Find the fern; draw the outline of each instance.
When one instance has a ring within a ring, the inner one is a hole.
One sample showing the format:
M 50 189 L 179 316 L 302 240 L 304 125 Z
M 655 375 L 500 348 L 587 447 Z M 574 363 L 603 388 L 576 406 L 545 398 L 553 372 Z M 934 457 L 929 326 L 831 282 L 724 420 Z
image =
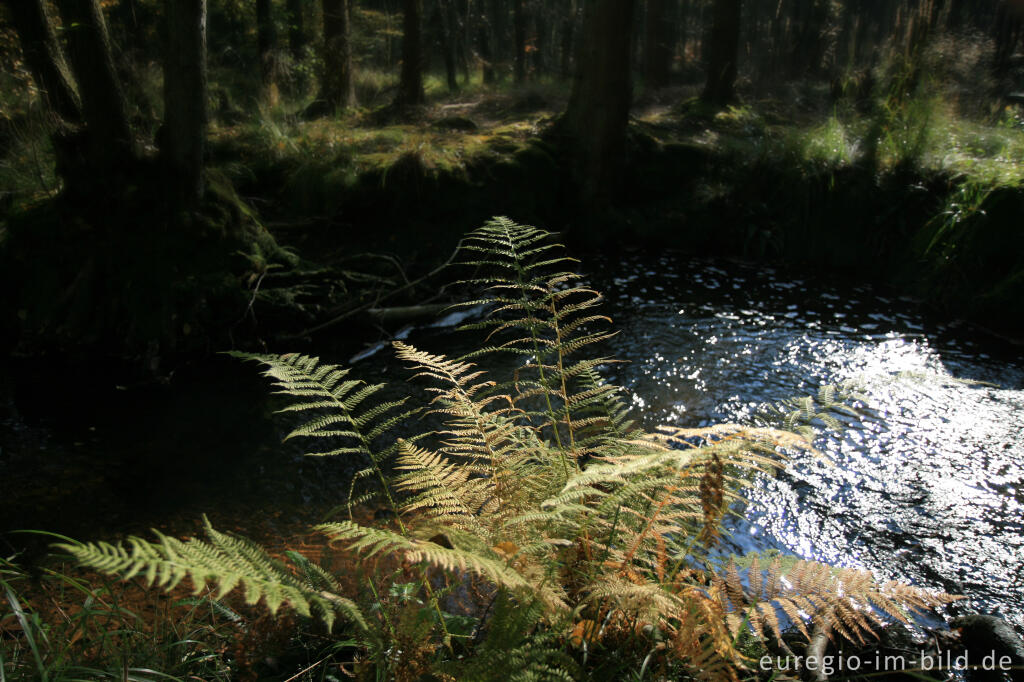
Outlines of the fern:
M 543 426 L 557 444 L 562 456 L 575 461 L 582 455 L 577 446 L 572 403 L 578 376 L 609 359 L 588 359 L 570 363 L 568 356 L 613 336 L 604 327 L 611 319 L 594 311 L 602 299 L 597 292 L 579 285 L 580 276 L 568 270 L 556 270 L 576 261 L 550 252 L 562 246 L 549 241 L 550 234 L 532 227 L 518 225 L 505 218 L 495 218 L 466 237 L 461 248 L 466 255 L 461 265 L 486 269 L 486 274 L 465 280 L 469 283 L 486 287 L 487 296 L 462 305 L 489 305 L 492 310 L 490 319 L 464 327 L 492 330 L 488 339 L 497 338 L 498 345 L 485 347 L 475 354 L 498 351 L 510 352 L 525 356 L 526 362 L 508 386 L 512 399 Z M 531 400 L 540 400 L 541 409 L 530 407 Z
M 466 305 L 489 304 L 492 317 L 473 326 L 490 331 L 485 349 L 455 360 L 396 342 L 395 350 L 431 399 L 424 409 L 443 421 L 438 430 L 379 446 L 389 429 L 412 413 L 402 401 L 376 403 L 381 387 L 350 378 L 348 370 L 304 355 L 232 355 L 264 365 L 278 392 L 293 401 L 282 410 L 310 415 L 286 437 L 316 439 L 313 455 L 354 455 L 369 462 L 352 483 L 375 478 L 396 516 L 392 527 L 367 527 L 350 520 L 317 526 L 336 546 L 378 566 L 401 566 L 388 578 L 370 579 L 366 589 L 374 597 L 367 611 L 341 595 L 335 576 L 301 555 L 289 552 L 287 565 L 250 542 L 206 528 L 209 541 L 130 538 L 126 545 L 68 544 L 63 547 L 85 565 L 126 577 L 138 575 L 167 590 L 189 576 L 196 589 L 213 582 L 221 595 L 241 586 L 248 602 L 263 601 L 272 612 L 284 605 L 332 623 L 339 614 L 368 630 L 362 644 L 379 655 L 382 675 L 397 671 L 396 654 L 412 641 L 419 657 L 441 640 L 449 652 L 438 671 L 471 679 L 507 679 L 571 679 L 580 673 L 566 645 L 581 649 L 584 666 L 601 668 L 597 657 L 632 659 L 642 676 L 655 659 L 701 679 L 736 680 L 745 663 L 737 644 L 742 634 L 779 639 L 790 625 L 810 638 L 810 629 L 859 640 L 888 620 L 906 621 L 912 612 L 937 607 L 953 598 L 893 583 L 877 584 L 868 573 L 807 562 L 749 566 L 746 587 L 735 564 L 716 574 L 703 566 L 722 533 L 722 518 L 760 474 L 784 467 L 791 452 L 812 451 L 809 427 L 847 409 L 834 389 L 823 389 L 816 398 L 787 405 L 772 421 L 782 429 L 725 424 L 697 429 L 664 428 L 646 434 L 632 421 L 616 387 L 603 380 L 598 370 L 611 359 L 581 356 L 612 336 L 597 308 L 601 296 L 585 287 L 545 232 L 498 217 L 463 240 L 464 265 L 478 269 L 469 282 L 486 292 Z M 489 352 L 512 352 L 525 360 L 509 381 L 492 381 L 476 362 Z M 449 632 L 448 624 L 475 623 L 473 634 Z M 364 499 L 349 493 L 349 508 Z
M 336 365 L 321 365 L 318 358 L 297 354 L 274 355 L 231 352 L 227 354 L 242 360 L 261 363 L 268 368 L 262 373 L 273 381 L 277 393 L 295 400 L 278 412 L 315 412 L 319 415 L 290 431 L 284 440 L 299 437 L 329 440 L 333 443 L 324 449 L 308 452 L 308 456 L 330 456 L 349 455 L 360 456 L 369 461 L 370 466 L 354 474 L 353 483 L 373 477 L 377 480 L 390 508 L 397 513 L 398 509 L 381 464 L 397 452 L 398 442 L 380 449 L 374 448 L 374 441 L 416 412 L 412 410 L 398 411 L 405 405 L 405 399 L 374 404 L 371 399 L 383 388 L 383 384 L 369 385 L 362 381 L 348 378 L 350 370 Z M 367 502 L 370 496 L 355 499 L 350 490 L 349 510 L 358 502 Z
M 775 557 L 764 572 L 758 557 L 754 555 L 748 569 L 749 589 L 744 589 L 737 565 L 731 562 L 722 574 L 714 576 L 714 582 L 724 597 L 723 602 L 730 616 L 727 621 L 734 632 L 738 633 L 748 622 L 759 636 L 764 637 L 763 628 L 780 642 L 783 632 L 781 613 L 810 640 L 810 634 L 806 626 L 808 620 L 826 635 L 836 633 L 851 641 L 863 644 L 866 636 L 889 621 L 909 624 L 912 612 L 921 613 L 944 605 L 959 598 L 952 595 L 928 591 L 895 582 L 877 583 L 870 571 L 849 568 L 837 569 L 814 561 L 795 561 L 784 571 L 780 557 Z
M 64 544 L 57 545 L 82 564 L 109 575 L 117 575 L 127 580 L 140 575 L 148 583 L 169 591 L 187 577 L 192 582 L 194 595 L 203 592 L 211 582 L 217 586 L 216 598 L 220 599 L 237 587 L 241 588 L 247 603 L 254 604 L 262 600 L 272 614 L 285 604 L 305 616 L 318 615 L 330 629 L 339 613 L 365 630 L 367 623 L 358 606 L 349 599 L 324 589 L 319 581 L 302 580 L 292 568 L 271 556 L 261 547 L 243 538 L 218 532 L 204 519 L 207 542 L 195 538 L 184 541 L 157 533 L 157 543 L 131 536 L 125 545 L 115 546 L 105 542 Z M 300 571 L 306 567 L 300 563 Z

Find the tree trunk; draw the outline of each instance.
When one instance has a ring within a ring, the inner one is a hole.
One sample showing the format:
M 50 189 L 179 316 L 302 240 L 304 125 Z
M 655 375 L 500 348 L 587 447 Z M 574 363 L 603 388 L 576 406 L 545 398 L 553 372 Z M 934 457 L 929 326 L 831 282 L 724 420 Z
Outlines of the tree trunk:
M 294 60 L 298 61 L 303 58 L 306 44 L 306 36 L 304 27 L 303 0 L 287 0 L 287 6 L 289 26 L 288 36 L 289 38 L 289 49 Z
M 82 116 L 81 102 L 76 90 L 74 80 L 56 36 L 53 24 L 47 13 L 45 0 L 3 0 L 18 36 L 25 59 L 36 85 L 45 97 L 50 108 L 65 121 L 72 123 L 80 123 Z
M 274 56 L 273 52 L 276 39 L 276 33 L 272 16 L 271 0 L 256 0 L 257 28 L 257 43 L 261 82 L 265 95 L 273 84 L 274 76 Z
M 576 23 L 577 13 L 576 0 L 568 0 L 567 3 L 566 13 L 563 18 L 560 32 L 561 50 L 561 56 L 560 75 L 562 79 L 567 80 L 572 77 L 572 69 L 573 41 Z
M 717 106 L 723 106 L 733 101 L 735 97 L 734 89 L 737 72 L 737 58 L 739 42 L 741 7 L 741 0 L 715 0 L 707 81 L 701 96 L 702 100 Z
M 458 92 L 458 87 L 456 69 L 456 56 L 454 11 L 451 0 L 437 0 L 436 13 L 436 24 L 439 30 L 439 41 L 445 67 L 447 85 L 449 92 Z
M 102 172 L 114 168 L 133 155 L 133 138 L 128 120 L 126 100 L 116 73 L 107 26 L 98 0 L 56 0 L 63 21 L 70 64 L 78 85 L 87 137 L 87 164 Z
M 517 85 L 526 81 L 526 20 L 524 4 L 524 0 L 513 0 L 513 14 L 514 36 L 515 51 L 514 66 L 514 81 Z
M 395 104 L 401 107 L 419 105 L 425 103 L 425 96 L 423 84 L 422 16 L 423 12 L 423 0 L 404 0 L 402 59 L 399 88 Z
M 557 125 L 561 133 L 567 137 L 572 152 L 574 169 L 584 206 L 593 211 L 607 203 L 621 173 L 631 96 L 630 63 L 634 0 L 591 0 L 586 4 L 577 57 L 577 64 L 568 106 Z
M 479 26 L 478 33 L 478 45 L 479 53 L 482 64 L 482 79 L 485 84 L 493 84 L 496 80 L 496 72 L 494 62 L 494 55 L 492 45 L 492 31 L 489 20 L 486 16 L 482 16 Z
M 670 82 L 671 65 L 674 54 L 674 45 L 673 14 L 670 10 L 671 0 L 648 0 L 645 27 L 644 77 L 645 87 L 650 90 L 667 87 Z
M 548 45 L 548 35 L 545 8 L 535 3 L 532 8 L 532 21 L 535 31 L 535 43 L 533 46 L 532 58 L 533 66 L 533 79 L 540 80 L 546 73 L 546 69 Z
M 1016 46 L 1024 32 L 1024 13 L 1020 12 L 1010 0 L 1002 0 L 998 7 L 995 23 L 995 51 L 993 61 L 993 70 L 996 78 L 1004 78 L 1009 72 L 1010 59 L 1016 50 Z
M 190 212 L 196 209 L 203 192 L 203 165 L 207 120 L 206 19 L 207 0 L 165 0 L 166 32 L 167 46 L 164 63 L 164 130 L 161 148 L 161 157 L 167 172 L 168 188 L 171 200 Z
M 323 103 L 316 115 L 332 114 L 356 105 L 350 34 L 349 0 L 322 0 L 321 4 L 323 17 L 323 69 L 318 100 Z

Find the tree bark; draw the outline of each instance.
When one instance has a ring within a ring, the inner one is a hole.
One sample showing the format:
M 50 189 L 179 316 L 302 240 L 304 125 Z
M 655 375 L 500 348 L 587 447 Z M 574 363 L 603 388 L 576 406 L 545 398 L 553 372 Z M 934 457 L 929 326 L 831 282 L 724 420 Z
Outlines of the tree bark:
M 437 0 L 436 12 L 437 26 L 439 30 L 439 41 L 445 67 L 447 85 L 449 92 L 457 92 L 458 88 L 456 68 L 456 39 L 454 10 L 451 0 Z
M 577 65 L 567 109 L 558 122 L 558 129 L 566 136 L 572 151 L 575 176 L 580 188 L 580 197 L 585 207 L 594 210 L 607 203 L 621 173 L 631 97 L 630 61 L 634 0 L 591 0 L 586 4 L 577 57 Z
M 273 52 L 276 41 L 276 33 L 273 21 L 271 0 L 256 0 L 257 28 L 257 39 L 258 55 L 260 70 L 261 84 L 265 92 L 272 86 L 274 77 L 274 56 Z
M 8 8 L 11 20 L 18 35 L 23 55 L 35 82 L 52 111 L 67 122 L 78 123 L 82 117 L 81 103 L 72 74 L 66 62 L 50 17 L 47 12 L 45 0 L 4 0 L 3 4 Z
M 326 111 L 317 113 L 333 113 L 356 105 L 350 31 L 349 0 L 322 0 L 321 4 L 323 17 L 323 64 L 319 100 L 325 104 Z
M 567 0 L 566 12 L 563 18 L 560 31 L 561 53 L 560 75 L 562 79 L 569 80 L 572 76 L 572 68 L 573 46 L 577 15 L 577 5 L 576 0 Z
M 207 118 L 206 17 L 207 0 L 165 0 L 166 32 L 167 46 L 164 63 L 164 129 L 160 156 L 167 172 L 168 189 L 173 202 L 180 202 L 181 207 L 190 211 L 196 209 L 203 193 L 203 168 Z
M 644 83 L 648 90 L 663 88 L 669 85 L 672 59 L 674 55 L 674 34 L 673 25 L 674 13 L 670 11 L 671 0 L 648 0 L 645 25 Z
M 423 0 L 404 0 L 402 59 L 399 88 L 395 104 L 401 107 L 419 105 L 425 103 L 425 96 L 423 82 L 422 16 L 423 12 Z
M 741 0 L 715 0 L 708 71 L 706 84 L 701 96 L 701 100 L 717 106 L 723 106 L 733 101 L 735 97 L 734 89 L 737 72 L 737 59 L 739 43 L 741 6 Z
M 289 42 L 289 49 L 294 60 L 299 61 L 304 57 L 304 52 L 307 40 L 304 25 L 303 0 L 287 0 L 287 7 L 289 26 L 288 34 Z
M 117 76 L 105 19 L 98 0 L 56 0 L 64 24 L 70 64 L 78 85 L 87 136 L 88 163 L 104 171 L 114 167 L 133 155 L 133 138 L 128 120 L 126 99 Z
M 482 65 L 482 79 L 484 84 L 493 84 L 496 80 L 496 72 L 494 62 L 494 55 L 492 45 L 492 30 L 488 19 L 485 14 L 481 19 L 478 30 L 478 45 L 479 53 Z
M 1009 70 L 1010 59 L 1014 53 L 1024 31 L 1024 12 L 1018 9 L 1018 3 L 1014 3 L 1009 0 L 1002 0 L 998 6 L 995 23 L 995 51 L 993 61 L 993 72 L 997 78 L 1003 78 L 1008 74 Z

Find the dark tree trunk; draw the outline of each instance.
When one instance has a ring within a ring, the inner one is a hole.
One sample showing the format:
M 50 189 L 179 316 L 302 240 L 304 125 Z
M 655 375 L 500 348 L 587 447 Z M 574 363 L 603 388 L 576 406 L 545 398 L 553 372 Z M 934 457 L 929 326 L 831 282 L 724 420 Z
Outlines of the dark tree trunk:
M 402 59 L 399 88 L 395 103 L 399 106 L 411 106 L 423 104 L 425 100 L 423 81 L 422 17 L 423 13 L 423 0 L 404 0 Z
M 356 104 L 350 32 L 349 0 L 321 0 L 323 20 L 323 64 L 317 110 L 311 114 L 322 115 L 346 109 Z
M 166 169 L 171 199 L 187 211 L 195 210 L 203 193 L 203 163 L 207 122 L 206 13 L 207 0 L 165 0 L 166 32 L 166 51 L 164 65 L 164 130 L 161 148 L 161 158 Z
M 469 51 L 472 20 L 472 0 L 450 0 L 451 12 L 450 26 L 452 27 L 458 65 L 462 73 L 464 85 L 469 85 L 471 78 Z
M 303 58 L 307 41 L 304 27 L 303 0 L 287 0 L 287 7 L 289 26 L 288 36 L 289 40 L 289 49 L 293 58 L 297 61 Z
M 67 122 L 76 123 L 82 119 L 81 104 L 70 69 L 66 63 L 51 20 L 47 13 L 45 0 L 4 0 L 3 4 L 8 8 L 10 18 L 18 35 L 24 57 L 35 82 L 53 111 Z
M 128 120 L 126 100 L 116 73 L 107 26 L 98 0 L 56 0 L 63 21 L 70 64 L 78 85 L 82 104 L 83 119 L 86 124 L 88 164 L 104 170 L 114 168 L 133 155 L 133 138 Z
M 645 48 L 643 68 L 645 87 L 649 89 L 667 88 L 670 82 L 670 74 L 675 45 L 674 14 L 671 10 L 672 0 L 648 0 L 645 22 Z
M 257 26 L 257 37 L 258 57 L 260 65 L 261 84 L 265 91 L 272 86 L 274 78 L 274 49 L 276 41 L 276 33 L 273 20 L 271 0 L 256 0 Z
M 538 80 L 545 75 L 548 46 L 548 32 L 546 28 L 546 18 L 544 8 L 535 4 L 532 9 L 532 21 L 535 32 L 535 42 L 532 57 L 534 78 Z
M 482 79 L 485 84 L 493 84 L 496 80 L 496 73 L 494 61 L 494 54 L 492 44 L 492 32 L 490 23 L 485 15 L 481 20 L 478 30 L 478 45 L 479 53 L 482 64 Z
M 995 52 L 993 62 L 993 69 L 996 77 L 1001 78 L 1006 76 L 1009 71 L 1010 59 L 1013 55 L 1024 31 L 1024 11 L 1019 10 L 1010 0 L 1002 0 L 998 6 L 995 22 Z
M 458 92 L 458 86 L 456 68 L 456 58 L 455 35 L 453 17 L 454 12 L 451 0 L 437 0 L 436 24 L 439 30 L 439 41 L 445 67 L 447 87 L 450 92 Z
M 608 202 L 621 173 L 631 97 L 630 63 L 634 0 L 589 0 L 585 7 L 574 78 L 568 106 L 557 125 L 560 132 L 566 136 L 572 150 L 574 170 L 584 206 L 591 210 L 597 209 Z
M 524 0 L 513 0 L 513 22 L 515 51 L 514 64 L 514 82 L 518 84 L 525 82 L 526 78 L 526 15 L 524 5 Z
M 735 97 L 734 89 L 737 72 L 737 62 L 740 28 L 741 0 L 715 0 L 711 35 L 710 54 L 706 84 L 701 96 L 703 101 L 719 106 L 723 106 L 733 101 Z
M 565 14 L 563 18 L 560 31 L 561 53 L 560 75 L 563 79 L 568 80 L 572 77 L 572 68 L 573 42 L 577 16 L 577 11 L 576 0 L 568 0 Z

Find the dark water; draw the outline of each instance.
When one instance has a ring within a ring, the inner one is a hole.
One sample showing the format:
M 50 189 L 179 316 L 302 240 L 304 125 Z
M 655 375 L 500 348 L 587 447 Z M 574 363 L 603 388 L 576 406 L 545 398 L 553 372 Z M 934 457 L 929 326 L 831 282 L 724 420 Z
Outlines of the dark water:
M 644 424 L 700 425 L 720 421 L 745 421 L 766 404 L 815 392 L 820 385 L 854 381 L 864 398 L 862 416 L 841 433 L 825 434 L 817 444 L 830 461 L 801 457 L 780 477 L 765 480 L 752 492 L 747 521 L 736 523 L 736 551 L 773 548 L 839 565 L 867 567 L 879 575 L 969 596 L 960 609 L 999 613 L 1024 629 L 1024 360 L 1015 352 L 976 335 L 965 327 L 926 323 L 912 301 L 876 295 L 866 288 L 834 288 L 764 270 L 662 256 L 586 262 L 592 284 L 608 296 L 608 312 L 621 332 L 609 349 L 628 363 L 614 368 Z M 285 426 L 270 419 L 271 407 L 253 367 L 222 361 L 179 373 L 168 388 L 93 387 L 73 400 L 55 400 L 50 392 L 20 388 L 17 417 L 2 422 L 0 460 L 0 493 L 16 494 L 18 504 L 0 504 L 7 517 L 2 525 L 121 531 L 191 519 L 203 512 L 243 529 L 256 516 L 308 521 L 345 498 L 351 463 L 302 459 L 301 444 L 278 445 Z M 409 376 L 382 350 L 375 353 L 321 353 L 332 362 L 354 362 L 355 374 L 399 383 Z M 402 331 L 412 343 L 435 352 L 460 353 L 467 341 L 442 325 Z

